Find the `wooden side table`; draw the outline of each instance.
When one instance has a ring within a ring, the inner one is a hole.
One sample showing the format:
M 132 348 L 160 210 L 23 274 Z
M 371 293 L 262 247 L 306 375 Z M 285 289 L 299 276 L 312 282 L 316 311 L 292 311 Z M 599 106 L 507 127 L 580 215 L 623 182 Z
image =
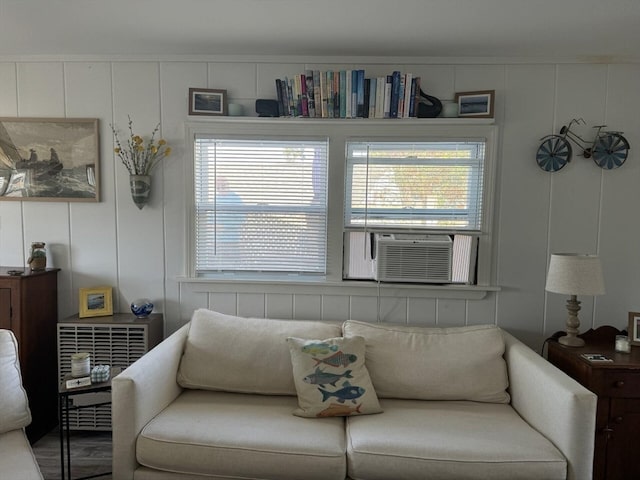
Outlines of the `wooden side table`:
M 615 351 L 615 335 L 622 333 L 613 327 L 605 326 L 580 335 L 585 341 L 585 347 L 567 347 L 552 339 L 548 344 L 548 360 L 598 396 L 595 440 L 593 480 L 615 480 L 640 479 L 640 455 L 638 455 L 638 435 L 640 431 L 640 347 L 634 346 L 631 353 L 619 353 Z M 591 353 L 602 354 L 612 361 L 589 361 L 581 355 Z

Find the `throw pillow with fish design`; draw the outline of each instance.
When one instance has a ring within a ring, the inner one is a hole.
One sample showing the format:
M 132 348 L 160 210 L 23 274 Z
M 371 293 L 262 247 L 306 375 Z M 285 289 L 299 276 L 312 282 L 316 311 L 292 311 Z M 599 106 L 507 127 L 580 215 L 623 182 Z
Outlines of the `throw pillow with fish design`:
M 378 413 L 382 412 L 378 399 L 365 364 L 365 339 L 359 336 L 315 340 L 303 339 L 295 337 L 287 337 L 293 368 L 294 382 L 298 396 L 298 408 L 292 413 L 302 417 L 319 417 L 346 416 Z

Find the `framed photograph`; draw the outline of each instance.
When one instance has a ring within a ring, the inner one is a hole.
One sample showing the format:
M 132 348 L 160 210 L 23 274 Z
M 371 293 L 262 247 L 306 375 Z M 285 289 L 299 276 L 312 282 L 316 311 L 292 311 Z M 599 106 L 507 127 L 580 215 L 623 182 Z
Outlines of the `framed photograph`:
M 112 295 L 112 287 L 97 287 L 93 288 L 80 288 L 79 293 L 79 317 L 82 318 L 88 317 L 109 316 L 113 314 Z
M 0 118 L 0 200 L 35 201 L 95 202 L 99 201 L 99 142 L 98 119 L 68 118 Z
M 632 345 L 640 346 L 640 313 L 636 312 L 629 312 L 629 316 L 628 333 L 629 340 Z
M 457 92 L 455 98 L 458 105 L 458 117 L 465 117 L 494 118 L 494 104 L 495 90 L 490 90 L 488 91 L 462 92 Z
M 207 89 L 189 88 L 189 115 L 206 115 L 210 116 L 223 115 L 228 115 L 228 108 L 227 91 L 219 89 Z

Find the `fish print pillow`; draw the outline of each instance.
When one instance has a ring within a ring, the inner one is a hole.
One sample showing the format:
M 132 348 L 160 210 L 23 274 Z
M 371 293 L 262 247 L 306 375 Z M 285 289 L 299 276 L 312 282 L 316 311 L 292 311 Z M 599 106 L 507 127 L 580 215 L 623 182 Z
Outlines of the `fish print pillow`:
M 287 338 L 292 360 L 294 381 L 298 397 L 298 408 L 292 413 L 302 417 L 328 417 L 370 414 L 382 412 L 378 399 L 365 364 L 365 341 L 363 336 L 333 338 L 322 340 L 311 340 L 292 337 Z

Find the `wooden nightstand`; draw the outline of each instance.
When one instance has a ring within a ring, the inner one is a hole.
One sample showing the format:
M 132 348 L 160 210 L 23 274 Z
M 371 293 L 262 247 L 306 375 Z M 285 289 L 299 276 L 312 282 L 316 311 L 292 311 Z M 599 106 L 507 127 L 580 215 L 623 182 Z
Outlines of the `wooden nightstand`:
M 632 347 L 631 353 L 627 354 L 614 352 L 615 335 L 622 333 L 613 327 L 601 327 L 596 330 L 591 330 L 579 336 L 586 341 L 585 347 L 566 347 L 553 340 L 548 342 L 548 360 L 579 382 L 598 396 L 594 456 L 594 480 L 640 479 L 640 455 L 638 455 L 638 436 L 640 432 L 640 347 Z M 582 357 L 586 353 L 598 353 L 610 358 L 612 362 L 592 362 Z

